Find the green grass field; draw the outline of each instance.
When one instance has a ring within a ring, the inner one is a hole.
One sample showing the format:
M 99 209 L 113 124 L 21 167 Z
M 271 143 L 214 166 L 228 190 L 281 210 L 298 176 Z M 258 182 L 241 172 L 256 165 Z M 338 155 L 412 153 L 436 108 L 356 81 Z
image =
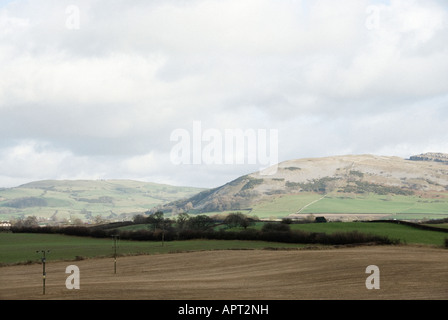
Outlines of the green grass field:
M 254 206 L 251 214 L 255 215 L 260 218 L 274 218 L 286 216 L 290 214 L 295 213 L 303 207 L 312 202 L 322 197 L 323 196 L 318 194 L 312 193 L 305 193 L 298 195 L 288 195 L 275 198 L 273 201 L 260 203 Z
M 313 193 L 303 193 L 303 194 L 279 196 L 272 201 L 259 203 L 252 208 L 251 214 L 263 218 L 270 218 L 283 217 L 301 210 L 300 213 L 305 214 L 333 213 L 354 214 L 388 214 L 393 216 L 398 219 L 408 219 L 441 218 L 448 217 L 448 199 L 443 197 L 431 199 L 414 196 L 390 195 L 365 194 L 361 195 L 336 193 L 325 196 Z
M 46 260 L 72 260 L 99 257 L 113 257 L 113 243 L 112 239 L 101 239 L 86 237 L 80 237 L 52 234 L 3 233 L 0 233 L 0 264 L 29 263 L 40 261 L 41 253 L 35 253 L 41 250 L 50 250 Z M 117 255 L 155 254 L 176 252 L 208 250 L 249 249 L 278 248 L 294 248 L 303 247 L 303 244 L 290 244 L 258 241 L 218 240 L 190 240 L 186 241 L 176 241 L 164 242 L 163 247 L 161 242 L 147 241 L 119 241 Z
M 442 246 L 445 238 L 448 238 L 448 233 L 418 229 L 407 225 L 399 225 L 390 223 L 362 222 L 332 222 L 330 223 L 292 224 L 291 226 L 291 230 L 302 230 L 312 232 L 323 232 L 328 233 L 341 232 L 358 231 L 362 233 L 369 233 L 388 237 L 392 239 L 400 239 L 401 243 L 412 244 L 420 244 Z
M 37 262 L 41 255 L 35 251 L 46 250 L 52 250 L 47 259 L 60 260 L 72 260 L 96 257 L 111 257 L 113 253 L 113 239 L 107 239 L 49 234 L 5 233 L 0 233 L 0 264 L 26 263 Z M 328 223 L 290 224 L 291 230 L 302 230 L 310 232 L 320 232 L 327 233 L 355 231 L 389 237 L 391 239 L 399 239 L 402 244 L 415 244 L 439 246 L 443 246 L 448 233 L 436 231 L 421 230 L 410 226 L 387 223 L 345 222 L 331 222 Z M 162 247 L 162 242 L 148 241 L 119 241 L 118 254 L 125 255 L 166 253 L 186 251 L 209 250 L 244 249 L 283 248 L 297 248 L 302 247 L 306 245 L 256 241 L 222 240 L 190 240 L 186 241 L 165 241 Z M 259 222 L 249 228 L 261 229 L 264 222 Z M 138 225 L 144 228 L 148 225 Z M 233 227 L 234 231 L 240 229 Z

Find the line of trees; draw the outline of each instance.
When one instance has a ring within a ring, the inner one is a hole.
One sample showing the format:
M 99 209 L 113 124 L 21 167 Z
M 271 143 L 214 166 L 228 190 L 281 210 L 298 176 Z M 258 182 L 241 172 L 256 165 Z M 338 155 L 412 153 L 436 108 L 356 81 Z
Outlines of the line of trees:
M 187 230 L 207 230 L 211 228 L 216 225 L 216 221 L 210 217 L 206 215 L 189 216 L 187 213 L 180 213 L 175 220 L 173 219 L 165 218 L 162 211 L 158 211 L 152 214 L 141 215 L 141 214 L 135 216 L 133 220 L 134 224 L 147 224 L 151 225 L 153 231 L 160 230 L 164 231 Z
M 256 221 L 259 221 L 257 217 L 250 217 L 240 212 L 229 213 L 223 220 L 218 220 L 206 215 L 199 215 L 191 216 L 184 212 L 177 215 L 175 219 L 165 218 L 163 212 L 158 211 L 152 214 L 148 212 L 144 215 L 140 214 L 135 216 L 133 220 L 134 224 L 148 224 L 152 226 L 152 230 L 155 231 L 158 229 L 163 230 L 199 230 L 206 231 L 214 227 L 218 224 L 223 224 L 227 229 L 239 227 L 246 229 L 250 226 L 254 225 Z
M 190 216 L 186 214 L 179 214 L 175 220 L 165 218 L 162 212 L 158 212 L 148 215 L 139 215 L 134 218 L 134 224 L 150 224 L 150 229 L 126 229 L 77 226 L 59 227 L 52 226 L 42 227 L 12 227 L 11 232 L 55 233 L 78 236 L 87 236 L 101 238 L 109 237 L 113 235 L 119 235 L 122 240 L 164 241 L 202 239 L 225 240 L 255 240 L 275 242 L 292 243 L 339 245 L 367 243 L 388 244 L 397 244 L 400 240 L 392 240 L 387 237 L 356 232 L 343 232 L 331 234 L 291 230 L 287 223 L 276 222 L 266 223 L 261 230 L 246 228 L 255 221 L 240 213 L 229 214 L 221 223 L 226 227 L 219 230 L 213 229 L 218 223 L 210 217 L 205 215 Z M 232 231 L 233 227 L 242 227 L 242 230 Z
M 91 228 L 80 226 L 56 227 L 49 226 L 37 228 L 33 227 L 12 228 L 12 232 L 23 233 L 52 233 L 76 236 L 86 236 L 100 238 L 109 238 L 113 235 L 119 235 L 121 239 L 125 240 L 148 241 L 163 241 L 186 240 L 200 239 L 219 240 L 250 240 L 289 243 L 340 245 L 369 243 L 382 244 L 398 244 L 400 240 L 389 239 L 388 237 L 361 233 L 356 231 L 350 232 L 342 232 L 329 234 L 325 233 L 308 232 L 296 230 L 282 231 L 267 231 L 251 229 L 240 231 L 229 231 L 221 230 L 217 231 L 209 230 L 190 230 L 166 231 L 162 232 L 159 228 L 155 231 L 141 229 L 136 231 L 124 230 L 119 231 L 115 230 L 108 230 Z

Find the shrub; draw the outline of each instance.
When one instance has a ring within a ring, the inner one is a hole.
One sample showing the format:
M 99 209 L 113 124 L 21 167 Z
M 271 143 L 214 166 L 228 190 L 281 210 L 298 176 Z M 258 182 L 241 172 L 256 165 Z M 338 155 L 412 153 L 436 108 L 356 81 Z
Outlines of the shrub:
M 283 218 L 281 222 L 281 223 L 286 224 L 292 224 L 293 222 L 291 218 Z
M 240 212 L 235 212 L 237 213 L 231 213 L 224 219 L 223 223 L 229 228 L 237 227 L 241 227 L 245 229 L 255 223 L 255 219 L 250 217 L 248 217 Z
M 275 232 L 290 231 L 290 227 L 289 224 L 281 223 L 265 223 L 262 228 L 262 231 L 265 232 Z
M 196 215 L 198 216 L 191 217 L 188 221 L 188 228 L 192 230 L 206 230 L 212 227 L 215 223 L 213 219 L 206 215 Z

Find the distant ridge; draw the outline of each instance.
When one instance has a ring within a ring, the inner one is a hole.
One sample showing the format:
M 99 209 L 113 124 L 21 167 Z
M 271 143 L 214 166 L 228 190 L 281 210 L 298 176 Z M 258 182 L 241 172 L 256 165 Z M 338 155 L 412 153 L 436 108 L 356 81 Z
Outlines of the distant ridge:
M 316 206 L 333 201 L 338 207 L 328 205 L 325 209 L 327 213 L 336 212 L 383 212 L 391 213 L 402 212 L 422 213 L 426 210 L 448 215 L 448 168 L 444 161 L 446 154 L 434 153 L 420 156 L 413 156 L 412 160 L 394 156 L 381 156 L 368 154 L 358 155 L 346 155 L 288 160 L 266 170 L 242 176 L 217 188 L 204 191 L 190 198 L 180 200 L 158 207 L 162 211 L 175 213 L 184 212 L 199 213 L 222 212 L 234 210 L 244 210 L 255 214 L 263 212 L 264 215 L 290 214 L 312 212 Z M 358 209 L 354 208 L 369 196 L 378 199 L 374 203 L 362 205 Z M 388 205 L 400 197 L 407 197 L 403 203 L 395 203 L 395 209 Z
M 416 155 L 406 159 L 400 157 L 365 154 L 359 155 L 343 155 L 314 158 L 304 158 L 285 161 L 264 170 L 247 174 L 216 188 L 210 189 L 171 186 L 132 180 L 48 180 L 31 182 L 15 188 L 0 188 L 0 220 L 36 215 L 41 223 L 73 223 L 77 221 L 97 222 L 100 218 L 116 221 L 131 220 L 134 215 L 161 210 L 169 216 L 175 216 L 183 211 L 192 214 L 242 211 L 265 218 L 293 217 L 312 214 L 337 214 L 350 215 L 350 219 L 365 219 L 367 213 L 401 220 L 405 214 L 418 215 L 422 218 L 433 217 L 441 218 L 448 217 L 448 154 L 434 152 Z
M 448 154 L 444 153 L 437 153 L 427 152 L 429 153 L 424 153 L 419 155 L 415 155 L 410 157 L 410 160 L 417 161 L 430 161 L 437 162 L 448 163 Z
M 134 215 L 143 213 L 155 206 L 171 202 L 178 199 L 189 197 L 203 190 L 202 188 L 182 187 L 132 180 L 43 180 L 27 183 L 17 187 L 0 189 L 0 220 L 7 220 L 30 216 L 37 216 L 42 224 L 57 223 L 73 223 L 73 221 L 93 222 L 101 218 L 113 221 L 131 220 Z

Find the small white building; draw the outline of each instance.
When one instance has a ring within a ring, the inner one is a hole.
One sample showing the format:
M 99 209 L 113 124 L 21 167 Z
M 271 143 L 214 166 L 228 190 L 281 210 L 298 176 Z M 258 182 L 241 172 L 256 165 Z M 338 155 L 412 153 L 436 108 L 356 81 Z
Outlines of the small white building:
M 0 228 L 9 228 L 11 227 L 11 223 L 8 221 L 1 221 L 0 224 Z

